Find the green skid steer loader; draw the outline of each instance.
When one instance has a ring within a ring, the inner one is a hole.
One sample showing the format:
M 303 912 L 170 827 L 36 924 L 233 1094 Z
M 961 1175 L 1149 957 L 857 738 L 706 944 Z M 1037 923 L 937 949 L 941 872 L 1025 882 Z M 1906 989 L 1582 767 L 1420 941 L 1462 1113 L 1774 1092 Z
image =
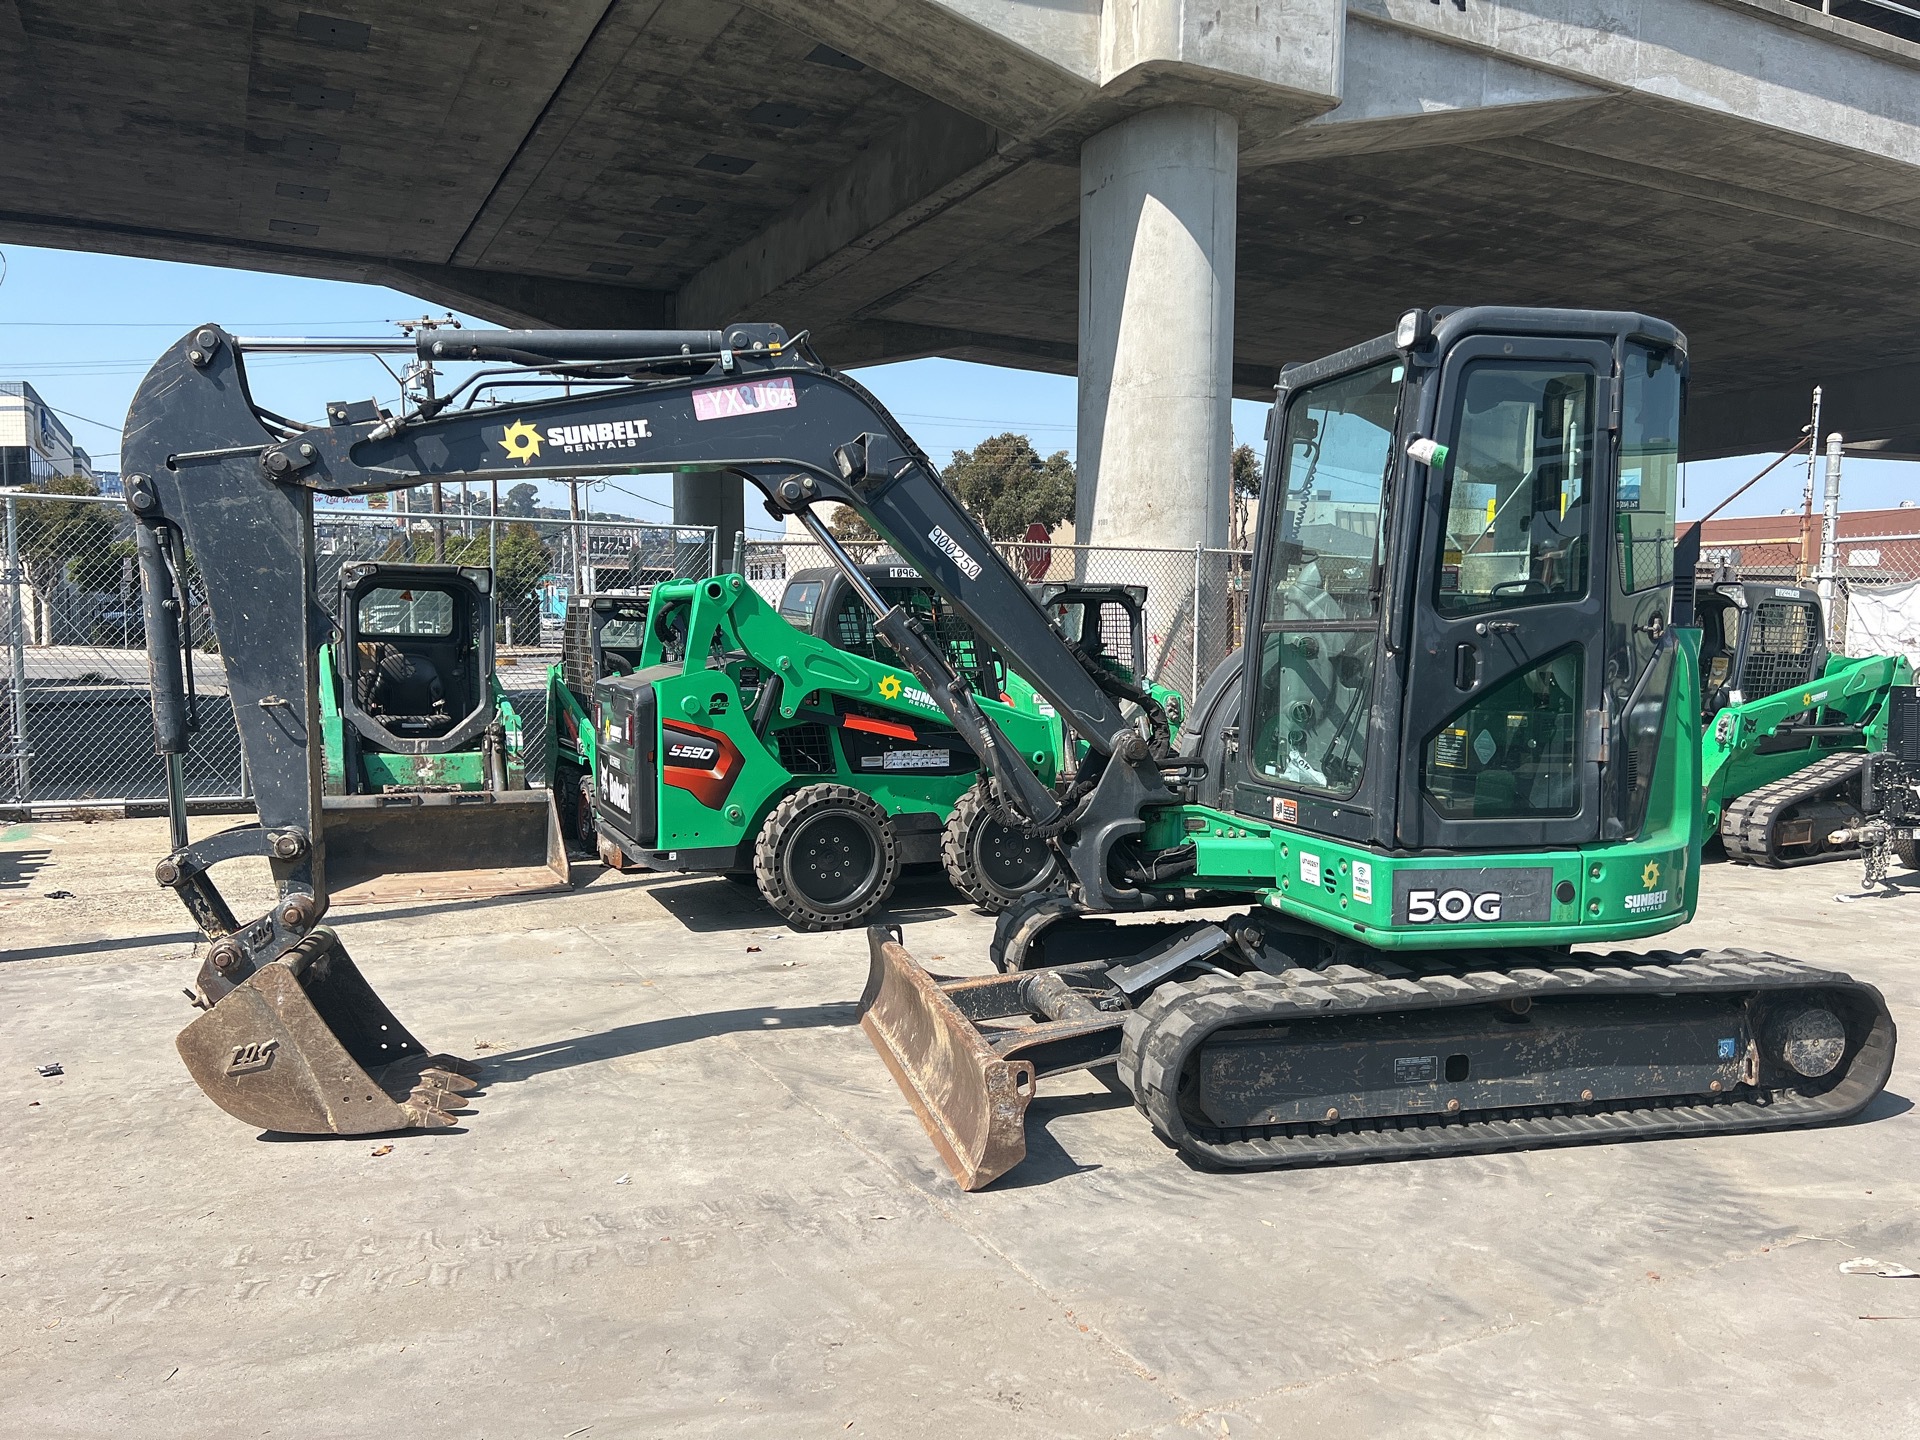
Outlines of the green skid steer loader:
M 858 923 L 886 900 L 903 864 L 938 862 L 949 817 L 963 816 L 974 832 L 961 848 L 984 859 L 986 889 L 1008 900 L 1053 882 L 1056 862 L 1048 847 L 1000 824 L 980 779 L 978 760 L 909 671 L 795 626 L 736 574 L 655 586 L 639 662 L 631 671 L 597 680 L 590 724 L 595 751 L 593 807 L 601 856 L 614 867 L 719 873 L 756 885 L 769 905 L 799 930 L 835 929 Z M 1010 702 L 997 658 L 950 622 L 925 588 L 901 586 L 893 601 L 921 608 L 920 623 L 969 677 L 981 703 L 1043 783 L 1052 784 L 1059 765 L 1059 726 L 1054 717 Z M 805 616 L 815 629 L 831 615 Z
M 329 845 L 329 878 L 336 903 L 363 903 L 396 898 L 475 898 L 567 887 L 568 868 L 551 793 L 526 786 L 519 717 L 500 688 L 493 664 L 492 573 L 485 567 L 353 561 L 341 569 L 339 640 L 322 648 L 319 670 L 319 705 L 324 756 L 322 818 Z

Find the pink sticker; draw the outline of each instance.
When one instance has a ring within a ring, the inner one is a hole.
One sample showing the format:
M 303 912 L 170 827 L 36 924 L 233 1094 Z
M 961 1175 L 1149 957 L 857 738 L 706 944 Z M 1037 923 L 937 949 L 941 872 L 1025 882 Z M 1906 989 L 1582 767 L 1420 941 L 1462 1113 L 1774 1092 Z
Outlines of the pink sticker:
M 766 380 L 748 381 L 692 392 L 696 418 L 701 421 L 748 416 L 760 412 L 796 408 L 797 402 L 793 381 L 789 376 Z

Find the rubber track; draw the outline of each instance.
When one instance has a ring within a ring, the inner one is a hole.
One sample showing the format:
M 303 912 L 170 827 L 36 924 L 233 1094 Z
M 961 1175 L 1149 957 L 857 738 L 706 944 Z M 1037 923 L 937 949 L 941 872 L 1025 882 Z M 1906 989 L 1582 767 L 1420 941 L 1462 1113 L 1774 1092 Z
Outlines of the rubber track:
M 1885 1084 L 1892 1067 L 1896 1031 L 1878 991 L 1845 975 L 1761 952 L 1729 950 L 1571 956 L 1543 951 L 1542 966 L 1456 974 L 1391 976 L 1342 964 L 1320 972 L 1293 969 L 1278 976 L 1206 976 L 1195 982 L 1162 985 L 1126 1018 L 1117 1071 L 1162 1139 L 1207 1168 L 1289 1168 L 1356 1161 L 1463 1154 L 1656 1137 L 1802 1127 L 1845 1119 L 1861 1110 Z M 1874 1014 L 1868 1034 L 1840 1079 L 1820 1093 L 1744 1087 L 1727 1095 L 1621 1102 L 1605 1107 L 1564 1105 L 1262 1127 L 1225 1127 L 1197 1134 L 1179 1109 L 1179 1078 L 1204 1039 L 1222 1028 L 1258 1023 L 1449 1007 L 1542 996 L 1598 997 L 1658 993 L 1774 992 L 1816 987 L 1847 991 Z
M 1774 828 L 1791 807 L 1858 778 L 1868 758 L 1863 753 L 1851 752 L 1828 757 L 1795 774 L 1750 791 L 1728 804 L 1722 814 L 1720 835 L 1729 860 L 1772 868 L 1842 858 L 1857 853 L 1854 849 L 1825 851 L 1802 860 L 1782 860 L 1775 857 L 1770 840 Z

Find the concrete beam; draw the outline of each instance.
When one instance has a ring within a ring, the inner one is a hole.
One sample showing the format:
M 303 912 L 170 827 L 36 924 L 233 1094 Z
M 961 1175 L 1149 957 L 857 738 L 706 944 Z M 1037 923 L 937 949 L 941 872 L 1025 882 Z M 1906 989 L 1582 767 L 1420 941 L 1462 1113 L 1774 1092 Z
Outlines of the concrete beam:
M 694 274 L 676 296 L 677 323 L 696 326 L 720 325 L 746 317 L 751 309 L 768 315 L 784 301 L 868 258 L 903 232 L 1005 173 L 1014 163 L 997 157 L 997 131 L 937 101 L 857 158 L 743 246 Z
M 652 328 L 672 325 L 670 298 L 665 292 L 460 267 L 405 264 L 374 268 L 369 277 L 425 299 L 510 327 L 607 328 Z
M 1355 15 L 1346 26 L 1341 104 L 1297 128 L 1242 151 L 1242 169 L 1301 158 L 1403 147 L 1455 144 L 1477 137 L 1520 132 L 1615 93 L 1611 90 Z
M 1789 22 L 1791 6 L 1756 6 L 1752 0 L 1587 0 L 1576 7 L 1542 5 L 1539 0 L 1475 0 L 1463 9 L 1426 0 L 1348 0 L 1353 14 L 1581 81 L 1673 101 L 1696 111 L 1717 112 L 1790 135 L 1909 165 L 1920 164 L 1920 90 L 1911 46 L 1868 50 L 1836 46 L 1830 33 Z
M 1793 444 L 1809 407 L 1813 384 L 1823 386 L 1823 431 L 1843 433 L 1850 450 L 1857 447 L 1888 459 L 1920 459 L 1920 419 L 1912 398 L 1920 392 L 1920 363 L 1910 363 L 1848 373 L 1767 384 L 1738 393 L 1708 394 L 1689 399 L 1685 428 L 1686 458 L 1702 460 L 1734 455 L 1779 452 Z

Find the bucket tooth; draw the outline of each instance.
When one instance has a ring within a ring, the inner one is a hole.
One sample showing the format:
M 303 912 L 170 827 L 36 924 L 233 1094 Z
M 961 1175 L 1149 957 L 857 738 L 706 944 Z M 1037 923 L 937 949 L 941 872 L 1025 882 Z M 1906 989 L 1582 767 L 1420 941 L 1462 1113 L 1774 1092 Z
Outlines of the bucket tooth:
M 1025 1111 L 1035 1092 L 1035 1066 L 1029 1061 L 1003 1059 L 936 981 L 883 926 L 870 929 L 870 975 L 860 1003 L 861 1026 L 888 1067 L 962 1189 L 979 1190 L 1018 1164 L 1025 1154 Z
M 206 1095 L 234 1117 L 265 1130 L 298 1134 L 366 1134 L 455 1124 L 448 1111 L 466 1107 L 477 1071 L 468 1061 L 430 1053 L 381 1002 L 330 928 L 320 927 L 279 958 L 264 965 L 183 1030 L 175 1043 L 190 1073 Z

